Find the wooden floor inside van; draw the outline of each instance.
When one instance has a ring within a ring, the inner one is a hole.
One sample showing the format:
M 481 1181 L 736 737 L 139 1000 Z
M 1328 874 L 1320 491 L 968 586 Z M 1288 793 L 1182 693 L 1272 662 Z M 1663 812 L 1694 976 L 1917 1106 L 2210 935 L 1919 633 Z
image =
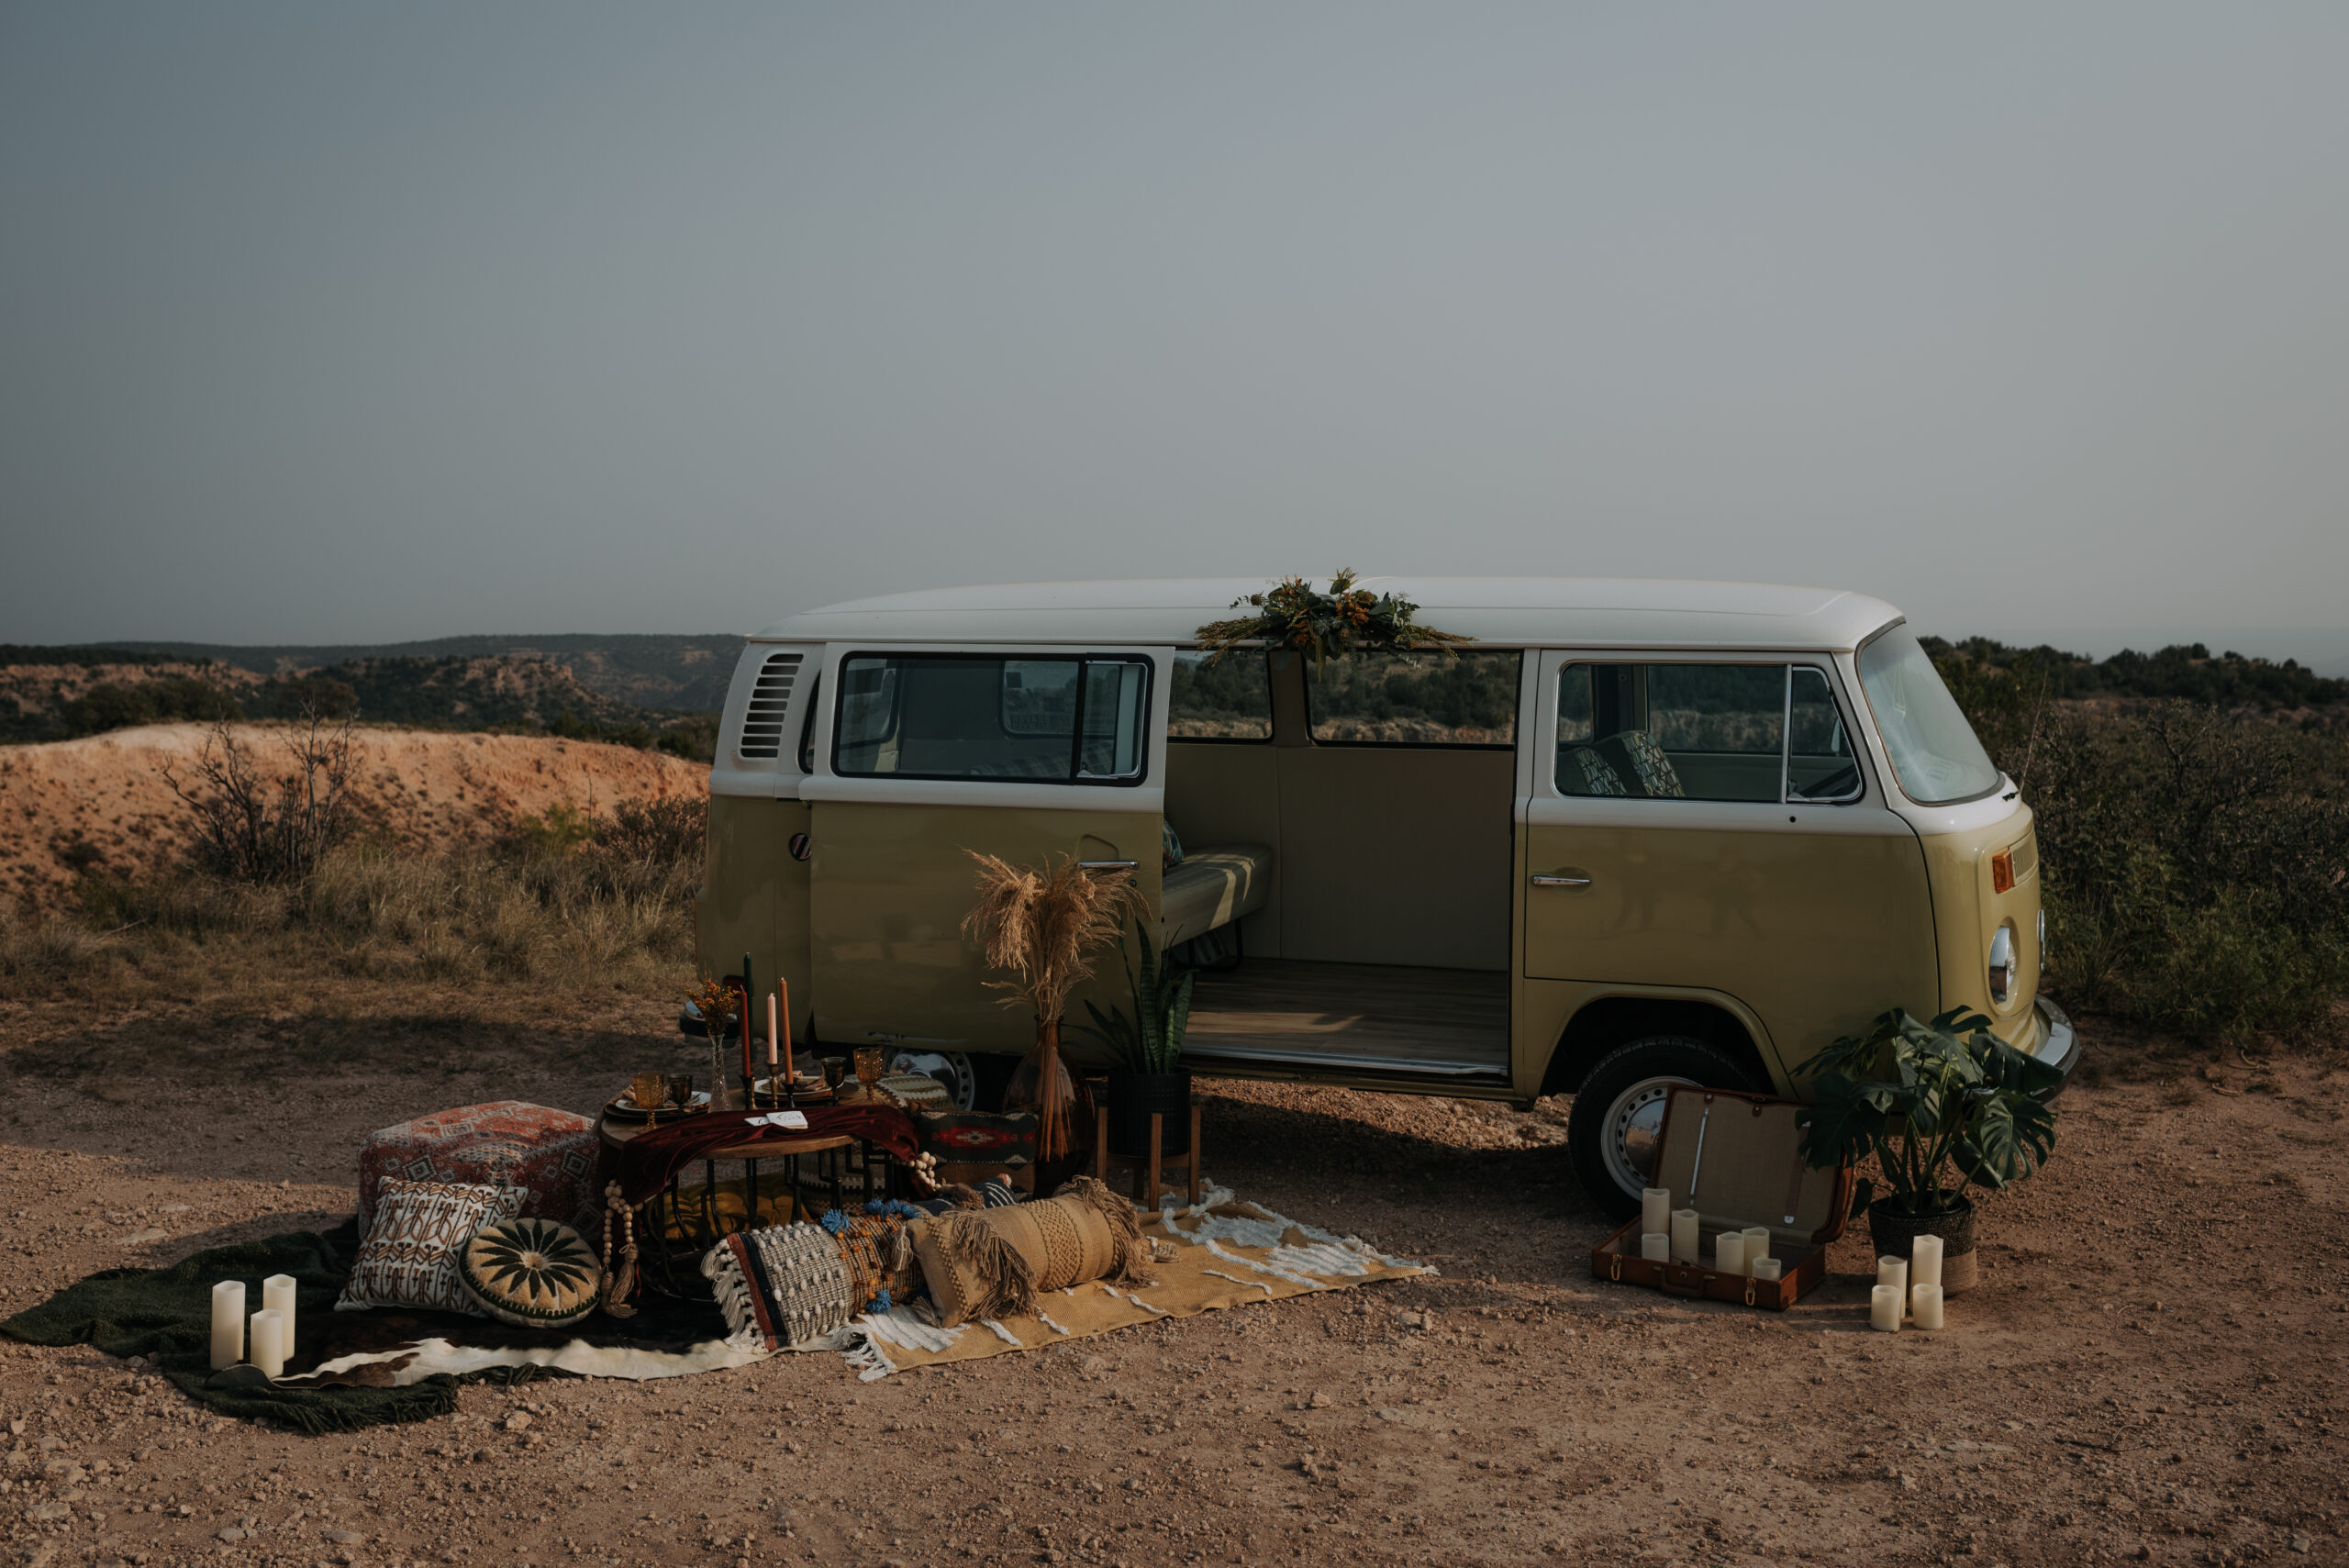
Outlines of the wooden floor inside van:
M 1217 1060 L 1420 1075 L 1502 1076 L 1508 1071 L 1508 975 L 1498 972 L 1251 959 L 1233 972 L 1199 973 L 1185 1047 L 1186 1066 L 1210 1073 Z

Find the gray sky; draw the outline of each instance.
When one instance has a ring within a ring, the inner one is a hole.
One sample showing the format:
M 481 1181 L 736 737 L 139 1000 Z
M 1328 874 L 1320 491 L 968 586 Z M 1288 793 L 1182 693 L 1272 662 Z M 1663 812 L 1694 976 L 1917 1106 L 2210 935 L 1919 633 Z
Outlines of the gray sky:
M 1889 6 L 980 6 L 119 5 L 59 0 L 0 14 L 0 640 L 364 640 L 481 631 L 746 629 L 795 607 L 895 588 L 1047 577 L 1363 571 L 1716 576 L 1853 586 L 1894 599 L 1927 629 L 2043 637 L 2085 648 L 2196 635 L 2349 666 L 2349 8 L 2336 4 Z

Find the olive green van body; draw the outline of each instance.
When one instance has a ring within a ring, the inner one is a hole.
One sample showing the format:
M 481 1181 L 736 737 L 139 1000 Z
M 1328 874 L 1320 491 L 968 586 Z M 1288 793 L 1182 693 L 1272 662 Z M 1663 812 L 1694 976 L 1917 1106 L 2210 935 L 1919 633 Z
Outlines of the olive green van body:
M 1429 1065 L 1229 1049 L 1194 1031 L 1195 1071 L 1517 1102 L 1572 1087 L 1631 1022 L 1600 1030 L 1591 1019 L 1658 1019 L 1748 1054 L 1748 1076 L 1799 1095 L 1798 1064 L 1891 1006 L 1982 1011 L 2019 1050 L 2073 1049 L 2067 1025 L 2039 998 L 2039 876 L 2031 813 L 2009 783 L 1952 808 L 1913 806 L 1899 791 L 1860 689 L 1854 652 L 1898 612 L 1840 595 L 1806 622 L 1717 613 L 1731 584 L 1649 612 L 1623 584 L 1602 584 L 1603 613 L 1546 608 L 1512 618 L 1507 593 L 1465 594 L 1453 608 L 1436 580 L 1409 586 L 1427 623 L 1474 632 L 1479 650 L 1520 651 L 1521 700 L 1513 737 L 1501 745 L 1337 744 L 1316 737 L 1305 710 L 1306 674 L 1294 655 L 1267 657 L 1267 730 L 1241 743 L 1169 737 L 1166 693 L 1153 687 L 1148 758 L 1121 792 L 1077 773 L 1059 795 L 1032 784 L 857 777 L 836 752 L 846 659 L 981 657 L 993 649 L 1116 650 L 1163 687 L 1189 630 L 1234 595 L 1184 584 L 1046 584 L 1025 610 L 1011 590 L 978 590 L 980 615 L 952 595 L 896 596 L 794 617 L 752 640 L 729 706 L 712 793 L 706 884 L 696 908 L 701 964 L 713 976 L 751 965 L 759 990 L 785 985 L 796 1040 L 844 1049 L 880 1040 L 908 1051 L 1018 1054 L 1034 1040 L 1034 1019 L 1004 1004 L 961 923 L 974 896 L 974 851 L 1020 862 L 1130 863 L 1143 898 L 1162 909 L 1162 825 L 1175 826 L 1187 846 L 1252 846 L 1271 873 L 1230 932 L 1249 964 L 1354 975 L 1486 976 L 1508 1021 L 1490 1062 Z M 1812 673 L 1856 739 L 1854 794 L 1840 801 L 1651 799 L 1565 797 L 1556 706 L 1562 666 L 1612 659 L 1731 662 Z M 1069 1012 L 1072 1026 L 1126 999 L 1119 956 L 1110 952 Z M 2007 927 L 2018 958 L 2003 1000 L 1993 996 L 1989 944 Z M 754 706 L 780 656 L 791 693 Z M 1080 614 L 1088 588 L 1136 602 Z M 1338 1039 L 1353 1021 L 1341 1006 L 1317 1024 Z M 1553 600 L 1588 586 L 1551 581 Z

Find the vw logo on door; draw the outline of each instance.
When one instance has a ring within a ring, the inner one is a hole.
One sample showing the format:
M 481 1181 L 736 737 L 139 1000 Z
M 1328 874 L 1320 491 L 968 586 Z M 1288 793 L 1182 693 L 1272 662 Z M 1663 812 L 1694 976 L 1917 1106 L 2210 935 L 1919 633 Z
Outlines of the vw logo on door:
M 805 831 L 792 835 L 788 841 L 789 853 L 796 861 L 807 862 L 812 854 L 812 837 Z

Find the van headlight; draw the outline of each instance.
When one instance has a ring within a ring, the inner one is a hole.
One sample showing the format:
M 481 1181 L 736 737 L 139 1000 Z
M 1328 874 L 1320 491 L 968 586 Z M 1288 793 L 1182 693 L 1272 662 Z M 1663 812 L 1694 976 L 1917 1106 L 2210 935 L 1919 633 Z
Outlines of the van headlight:
M 1994 1003 L 2004 1005 L 2015 994 L 2017 974 L 2016 945 L 2012 925 L 2002 925 L 1995 935 L 1990 947 L 1988 979 L 1990 996 Z

